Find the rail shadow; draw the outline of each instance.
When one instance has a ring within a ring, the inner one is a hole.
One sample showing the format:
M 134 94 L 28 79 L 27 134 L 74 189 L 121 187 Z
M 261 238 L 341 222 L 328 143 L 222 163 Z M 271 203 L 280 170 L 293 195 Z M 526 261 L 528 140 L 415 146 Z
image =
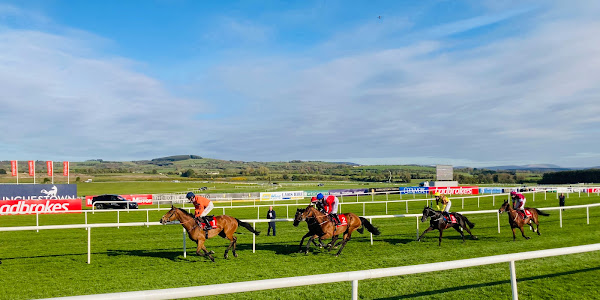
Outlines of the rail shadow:
M 498 281 L 489 282 L 485 283 L 473 284 L 441 289 L 437 290 L 427 291 L 405 295 L 396 296 L 392 297 L 374 298 L 380 300 L 397 299 L 404 299 L 421 297 L 432 296 L 437 295 L 442 293 L 459 291 L 463 290 L 486 287 L 503 284 L 510 284 L 510 280 L 500 280 Z M 529 281 L 550 278 L 554 277 L 570 275 L 580 273 L 593 271 L 600 270 L 600 267 L 594 267 L 592 268 L 587 268 L 583 269 L 557 273 L 553 274 L 541 275 L 528 277 L 518 278 L 519 282 Z

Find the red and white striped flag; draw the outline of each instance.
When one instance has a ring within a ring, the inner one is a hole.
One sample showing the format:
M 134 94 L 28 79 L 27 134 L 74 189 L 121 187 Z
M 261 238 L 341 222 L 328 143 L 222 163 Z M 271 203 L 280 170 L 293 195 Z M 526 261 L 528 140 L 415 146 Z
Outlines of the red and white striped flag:
M 47 168 L 47 172 L 48 176 L 53 176 L 53 161 L 46 161 Z
M 63 161 L 63 176 L 69 176 L 69 162 L 67 161 Z
M 18 169 L 17 162 L 16 160 L 12 160 L 11 163 L 11 172 L 13 177 L 17 176 L 18 174 Z
M 29 176 L 35 176 L 35 161 L 31 160 L 29 162 L 28 160 L 29 172 Z

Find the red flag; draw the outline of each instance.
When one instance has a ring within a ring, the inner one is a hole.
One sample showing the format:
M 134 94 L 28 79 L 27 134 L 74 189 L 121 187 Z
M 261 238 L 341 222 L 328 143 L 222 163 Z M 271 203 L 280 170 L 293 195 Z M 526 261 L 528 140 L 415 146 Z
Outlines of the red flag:
M 63 176 L 69 176 L 69 163 L 68 161 L 64 161 L 63 164 Z
M 48 176 L 53 176 L 53 161 L 46 161 L 47 168 L 47 172 Z
M 13 177 L 18 175 L 17 165 L 17 161 L 16 160 L 12 160 L 11 163 L 11 169 L 12 175 Z
M 29 176 L 35 176 L 35 161 L 31 160 L 29 162 L 28 160 L 29 172 Z

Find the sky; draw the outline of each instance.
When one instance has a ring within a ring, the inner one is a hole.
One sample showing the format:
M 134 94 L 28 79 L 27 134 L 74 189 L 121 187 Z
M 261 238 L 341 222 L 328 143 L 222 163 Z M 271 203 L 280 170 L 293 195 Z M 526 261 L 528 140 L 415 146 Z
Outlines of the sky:
M 301 160 L 347 161 L 364 164 L 447 164 L 476 167 L 501 165 L 554 164 L 564 167 L 592 167 L 600 164 L 600 1 L 341 1 L 325 0 L 291 1 L 210 1 L 163 0 L 97 1 L 30 0 L 24 1 L 0 1 L 0 107 L 2 160 L 31 160 L 80 161 L 95 159 L 119 161 L 142 160 L 187 153 L 215 159 L 251 161 L 278 161 Z

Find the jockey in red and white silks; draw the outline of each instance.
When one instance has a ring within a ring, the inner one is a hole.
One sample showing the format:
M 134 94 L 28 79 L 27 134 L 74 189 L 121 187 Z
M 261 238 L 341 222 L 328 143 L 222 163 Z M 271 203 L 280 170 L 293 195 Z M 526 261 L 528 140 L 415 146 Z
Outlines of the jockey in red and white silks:
M 524 195 L 513 190 L 510 194 L 513 202 L 513 208 L 521 213 L 524 218 L 525 216 L 525 205 L 526 199 Z

